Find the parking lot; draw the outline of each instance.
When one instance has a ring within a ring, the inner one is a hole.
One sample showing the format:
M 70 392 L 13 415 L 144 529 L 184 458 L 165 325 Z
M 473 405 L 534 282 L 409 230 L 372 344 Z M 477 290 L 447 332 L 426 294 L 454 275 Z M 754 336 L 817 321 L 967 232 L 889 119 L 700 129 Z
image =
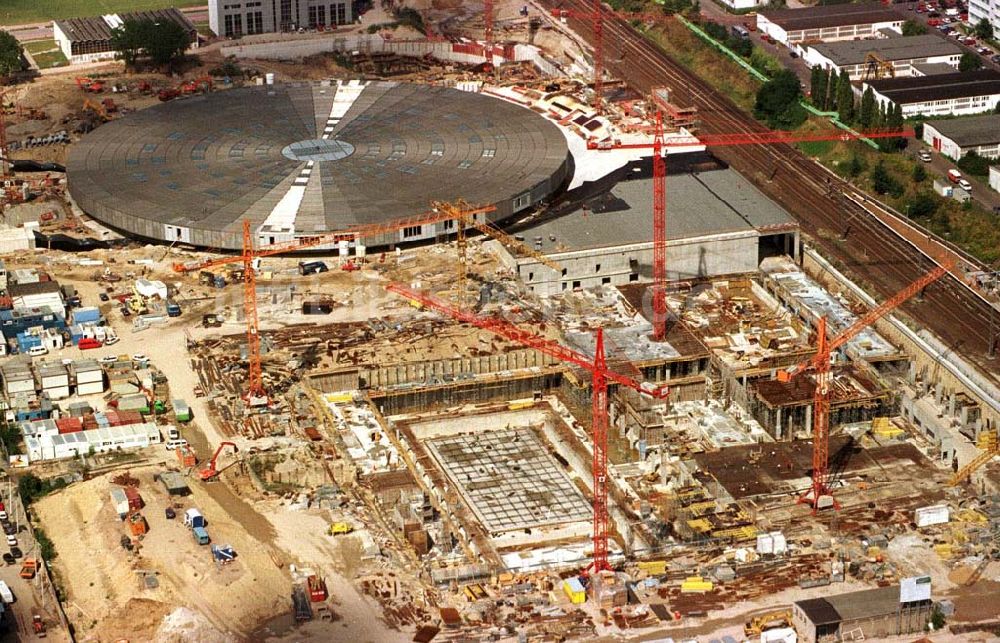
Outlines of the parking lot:
M 6 605 L 0 625 L 0 641 L 30 641 L 43 639 L 35 632 L 33 621 L 34 615 L 39 614 L 45 627 L 45 639 L 51 641 L 70 640 L 64 629 L 60 626 L 59 613 L 44 573 L 35 573 L 33 578 L 22 578 L 22 569 L 25 559 L 38 559 L 38 546 L 27 523 L 24 509 L 18 496 L 15 484 L 8 478 L 0 484 L 0 496 L 7 518 L 0 521 L 4 528 L 5 536 L 14 536 L 17 544 L 13 546 L 5 542 L 2 547 L 4 564 L 0 568 L 0 579 L 8 585 L 14 598 L 13 605 Z

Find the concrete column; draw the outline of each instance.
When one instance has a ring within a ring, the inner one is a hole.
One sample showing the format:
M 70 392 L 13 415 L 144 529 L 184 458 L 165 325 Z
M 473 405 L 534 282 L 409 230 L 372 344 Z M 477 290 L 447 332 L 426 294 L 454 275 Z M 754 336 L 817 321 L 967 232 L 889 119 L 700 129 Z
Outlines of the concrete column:
M 813 435 L 812 418 L 812 414 L 813 408 L 811 404 L 806 407 L 805 426 L 807 434 L 811 437 Z
M 941 406 L 943 402 L 944 388 L 941 383 L 937 383 L 935 387 L 935 391 L 934 398 L 937 405 Z
M 781 408 L 776 409 L 775 432 L 775 440 L 782 440 L 782 412 Z
M 956 395 L 953 391 L 948 397 L 948 412 L 950 416 L 955 417 L 957 408 L 957 399 Z
M 907 380 L 910 385 L 915 385 L 916 379 L 917 367 L 914 361 L 909 362 L 909 367 L 907 376 Z

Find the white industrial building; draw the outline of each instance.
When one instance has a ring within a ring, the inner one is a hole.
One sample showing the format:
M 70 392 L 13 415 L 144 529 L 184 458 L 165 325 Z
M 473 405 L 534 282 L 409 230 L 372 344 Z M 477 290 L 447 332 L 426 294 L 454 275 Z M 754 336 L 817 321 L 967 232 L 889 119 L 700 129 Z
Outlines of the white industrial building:
M 16 283 L 8 286 L 8 294 L 11 298 L 13 308 L 26 310 L 47 308 L 65 317 L 65 306 L 60 285 L 54 281 L 40 281 L 32 283 Z
M 796 9 L 765 10 L 757 14 L 756 21 L 758 31 L 787 46 L 805 42 L 833 42 L 884 37 L 881 32 L 888 30 L 902 35 L 903 15 L 880 3 L 863 3 L 859 4 L 837 4 Z
M 119 14 L 109 14 L 97 17 L 76 18 L 53 21 L 53 36 L 61 51 L 72 64 L 92 62 L 115 59 L 116 53 L 111 44 L 113 30 L 120 27 L 127 21 L 173 21 L 182 27 L 187 33 L 192 48 L 198 48 L 198 36 L 196 27 L 182 12 L 175 8 L 157 10 L 132 12 Z
M 784 254 L 797 255 L 799 243 L 798 227 L 788 214 L 730 168 L 667 176 L 667 183 L 667 268 L 670 281 L 754 272 L 764 257 Z M 533 291 L 546 294 L 601 285 L 617 286 L 651 279 L 653 251 L 652 234 L 652 179 L 620 181 L 609 189 L 585 201 L 582 208 L 519 232 L 529 244 L 563 267 L 560 273 L 533 258 L 512 255 L 498 244 L 494 244 L 503 261 Z
M 1000 192 L 1000 166 L 995 165 L 990 167 L 989 172 L 989 185 L 994 191 Z
M 895 77 L 913 76 L 913 65 L 929 63 L 944 63 L 957 70 L 963 50 L 959 46 L 936 35 L 928 34 L 917 36 L 884 38 L 876 40 L 857 40 L 800 45 L 803 58 L 810 67 L 819 66 L 825 69 L 832 69 L 839 74 L 846 69 L 852 81 L 864 78 L 870 53 L 893 66 Z
M 984 69 L 973 71 L 915 77 L 893 78 L 868 81 L 863 88 L 870 86 L 878 103 L 882 105 L 899 104 L 902 108 L 903 116 L 907 118 L 919 115 L 928 116 L 955 116 L 976 115 L 994 111 L 1000 103 L 1000 72 Z
M 973 26 L 977 25 L 983 18 L 992 24 L 993 28 L 994 37 L 1000 36 L 1000 0 L 969 0 L 968 5 L 968 23 Z
M 351 0 L 266 0 L 209 0 L 209 26 L 215 34 L 228 38 L 236 38 L 248 35 L 302 29 L 316 29 L 351 24 L 354 20 Z
M 25 437 L 26 455 L 29 464 L 41 461 L 75 457 L 92 453 L 98 453 L 131 449 L 145 448 L 161 442 L 160 430 L 155 423 L 147 423 L 109 427 L 63 434 L 59 434 L 53 421 L 49 421 L 21 423 L 21 430 Z M 170 427 L 162 427 L 166 430 Z
M 987 114 L 973 117 L 925 122 L 923 128 L 923 140 L 934 149 L 956 161 L 972 151 L 983 157 L 993 159 L 1000 158 L 1000 114 Z
M 720 0 L 721 3 L 732 10 L 738 11 L 750 9 L 757 7 L 768 5 L 768 0 Z

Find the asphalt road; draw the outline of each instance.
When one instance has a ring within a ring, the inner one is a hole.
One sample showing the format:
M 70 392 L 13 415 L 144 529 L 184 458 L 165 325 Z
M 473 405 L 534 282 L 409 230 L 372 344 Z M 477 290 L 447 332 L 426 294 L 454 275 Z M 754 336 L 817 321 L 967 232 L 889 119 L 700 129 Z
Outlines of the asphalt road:
M 42 614 L 47 628 L 47 641 L 69 640 L 59 628 L 57 616 L 50 592 L 42 586 L 43 578 L 42 574 L 37 574 L 34 580 L 25 580 L 20 577 L 21 564 L 25 557 L 38 557 L 38 546 L 26 524 L 26 515 L 17 493 L 17 487 L 8 479 L 0 483 L 0 494 L 9 517 L 9 523 L 19 528 L 16 536 L 18 548 L 23 552 L 23 556 L 12 565 L 7 565 L 0 562 L 0 579 L 7 583 L 16 599 L 13 605 L 5 605 L 5 612 L 0 623 L 0 641 L 29 641 L 42 640 L 34 634 L 32 622 L 34 613 Z M 5 541 L 0 547 L 3 552 L 9 552 L 9 547 Z M 48 600 L 47 606 L 43 598 Z

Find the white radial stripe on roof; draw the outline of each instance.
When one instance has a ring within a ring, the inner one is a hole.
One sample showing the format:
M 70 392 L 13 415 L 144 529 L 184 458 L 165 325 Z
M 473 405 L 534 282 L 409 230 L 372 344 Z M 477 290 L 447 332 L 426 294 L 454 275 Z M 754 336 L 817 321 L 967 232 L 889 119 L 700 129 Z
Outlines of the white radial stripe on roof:
M 313 167 L 313 161 L 309 161 L 283 197 L 275 206 L 260 228 L 276 228 L 290 230 L 294 235 L 295 229 L 295 223 Z M 363 91 L 368 82 L 352 80 L 347 82 L 338 82 L 333 104 L 321 137 L 323 139 L 329 139 L 334 127 L 347 112 Z

